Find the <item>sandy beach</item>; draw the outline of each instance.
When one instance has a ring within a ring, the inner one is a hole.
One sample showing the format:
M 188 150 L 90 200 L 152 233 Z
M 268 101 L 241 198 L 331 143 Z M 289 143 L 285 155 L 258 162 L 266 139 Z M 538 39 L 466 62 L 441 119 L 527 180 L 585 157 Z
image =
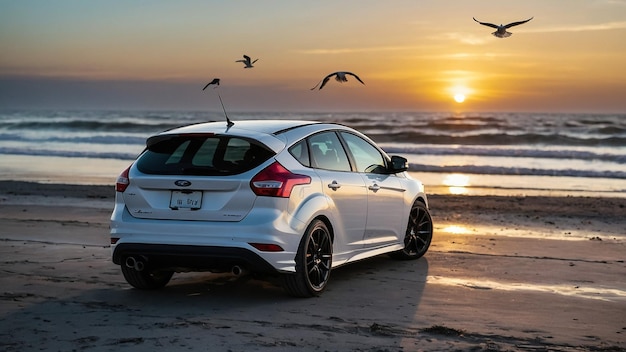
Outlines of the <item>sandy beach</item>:
M 113 186 L 69 185 L 0 181 L 0 349 L 6 351 L 153 351 L 157 350 L 248 351 L 619 351 L 626 350 L 626 198 L 432 195 L 429 200 L 436 231 L 430 251 L 418 261 L 400 262 L 383 255 L 334 270 L 327 290 L 320 298 L 296 299 L 287 296 L 276 282 L 223 274 L 199 273 L 176 274 L 168 286 L 158 291 L 140 291 L 131 288 L 124 280 L 119 268 L 110 261 L 108 225 L 114 194 Z

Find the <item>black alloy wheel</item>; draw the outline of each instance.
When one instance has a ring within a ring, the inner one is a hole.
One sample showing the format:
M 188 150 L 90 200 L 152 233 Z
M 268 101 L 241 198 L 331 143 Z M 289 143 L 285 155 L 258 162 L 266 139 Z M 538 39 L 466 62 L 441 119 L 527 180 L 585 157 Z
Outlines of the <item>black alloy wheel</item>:
M 284 281 L 286 291 L 291 295 L 297 297 L 308 297 L 317 296 L 321 294 L 327 285 L 330 275 L 332 264 L 332 240 L 331 235 L 325 223 L 320 220 L 314 220 L 307 229 L 304 236 L 301 241 L 298 252 L 296 256 L 296 273 L 292 274 L 285 274 Z
M 395 259 L 408 260 L 417 259 L 423 256 L 427 251 L 431 243 L 433 232 L 433 225 L 431 216 L 424 203 L 420 201 L 416 201 L 412 207 L 409 216 L 407 228 L 404 240 L 404 249 L 389 254 Z

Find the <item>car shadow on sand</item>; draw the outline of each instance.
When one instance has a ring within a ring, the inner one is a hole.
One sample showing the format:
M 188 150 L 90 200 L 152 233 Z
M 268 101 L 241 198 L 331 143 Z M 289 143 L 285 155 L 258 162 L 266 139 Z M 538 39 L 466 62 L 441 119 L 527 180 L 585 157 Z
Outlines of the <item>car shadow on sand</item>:
M 238 276 L 227 273 L 176 273 L 166 287 L 156 290 L 138 290 L 127 287 L 116 293 L 108 292 L 107 296 L 119 294 L 130 300 L 138 299 L 142 303 L 152 302 L 158 305 L 161 300 L 168 302 L 190 300 L 197 301 L 203 297 L 208 298 L 208 305 L 218 304 L 222 307 L 229 302 L 249 304 L 290 300 L 304 301 L 308 299 L 291 298 L 283 289 L 281 278 L 277 276 L 261 276 L 248 273 Z M 362 299 L 368 296 L 376 297 L 382 293 L 387 299 L 392 292 L 406 292 L 416 304 L 419 300 L 428 274 L 428 261 L 426 257 L 415 261 L 401 261 L 392 259 L 384 254 L 333 269 L 327 289 L 318 297 L 311 298 L 319 304 L 319 300 L 340 298 L 346 294 L 348 298 L 357 292 Z
M 199 340 L 186 342 L 189 348 L 214 344 L 226 350 L 236 341 L 254 346 L 273 345 L 301 346 L 312 342 L 322 345 L 323 339 L 337 339 L 337 343 L 354 343 L 357 347 L 362 334 L 375 335 L 385 326 L 410 326 L 418 308 L 428 272 L 428 262 L 426 258 L 415 261 L 397 261 L 383 255 L 334 269 L 328 288 L 321 296 L 308 299 L 298 299 L 288 296 L 280 285 L 279 280 L 227 274 L 195 273 L 177 274 L 166 287 L 158 290 L 139 290 L 131 288 L 122 278 L 111 283 L 111 268 L 98 280 L 93 276 L 76 280 L 90 280 L 88 284 L 76 285 L 66 297 L 31 293 L 6 299 L 4 303 L 16 304 L 0 325 L 3 342 L 0 346 L 5 351 L 31 350 L 51 348 L 58 350 L 88 350 L 105 346 L 119 350 L 128 349 L 176 346 L 180 347 L 183 340 Z M 65 283 L 50 281 L 49 285 L 59 285 L 54 291 Z

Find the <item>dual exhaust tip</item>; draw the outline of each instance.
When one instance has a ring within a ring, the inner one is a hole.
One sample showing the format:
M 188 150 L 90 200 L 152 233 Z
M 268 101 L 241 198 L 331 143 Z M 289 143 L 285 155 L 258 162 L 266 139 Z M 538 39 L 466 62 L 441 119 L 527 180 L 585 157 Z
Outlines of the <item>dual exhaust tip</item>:
M 133 269 L 139 272 L 143 271 L 145 268 L 145 261 L 147 261 L 147 259 L 143 258 L 136 258 L 132 256 L 128 256 L 130 257 L 127 257 L 125 263 L 126 267 Z
M 125 263 L 126 267 L 133 269 L 139 272 L 145 270 L 146 266 L 147 258 L 143 257 L 137 258 L 133 256 L 126 257 Z M 231 273 L 236 276 L 241 276 L 247 274 L 247 270 L 242 267 L 238 265 L 234 265 L 231 269 Z

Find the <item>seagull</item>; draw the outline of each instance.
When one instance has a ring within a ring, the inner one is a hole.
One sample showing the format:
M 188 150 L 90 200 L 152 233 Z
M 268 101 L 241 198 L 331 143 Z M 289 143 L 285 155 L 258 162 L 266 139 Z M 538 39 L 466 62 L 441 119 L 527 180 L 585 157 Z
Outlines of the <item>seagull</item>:
M 210 85 L 214 84 L 217 86 L 215 87 L 214 88 L 214 89 L 218 87 L 220 84 L 220 80 L 219 78 L 215 78 L 205 86 L 202 90 L 204 90 Z
M 311 89 L 311 90 L 315 90 L 319 84 L 319 89 L 321 90 L 332 76 L 335 76 L 335 80 L 341 83 L 346 82 L 347 82 L 347 80 L 346 75 L 350 75 L 354 77 L 361 83 L 365 85 L 365 83 L 355 74 L 350 72 L 344 71 L 337 71 L 339 72 L 335 72 L 328 75 Z
M 474 18 L 473 19 L 480 24 L 483 25 L 497 29 L 496 31 L 491 34 L 499 38 L 504 38 L 508 37 L 512 35 L 512 33 L 508 32 L 507 29 L 511 27 L 526 23 L 527 22 L 533 19 L 533 17 L 531 17 L 531 18 L 527 20 L 510 23 L 506 25 L 499 25 L 499 26 L 494 24 L 485 22 L 481 22 L 479 21 Z
M 254 66 L 252 64 L 259 60 L 257 59 L 256 59 L 253 61 L 251 61 L 251 59 L 249 56 L 245 55 L 243 55 L 244 59 L 242 60 L 237 60 L 234 62 L 241 62 L 245 64 L 244 68 L 253 68 Z

